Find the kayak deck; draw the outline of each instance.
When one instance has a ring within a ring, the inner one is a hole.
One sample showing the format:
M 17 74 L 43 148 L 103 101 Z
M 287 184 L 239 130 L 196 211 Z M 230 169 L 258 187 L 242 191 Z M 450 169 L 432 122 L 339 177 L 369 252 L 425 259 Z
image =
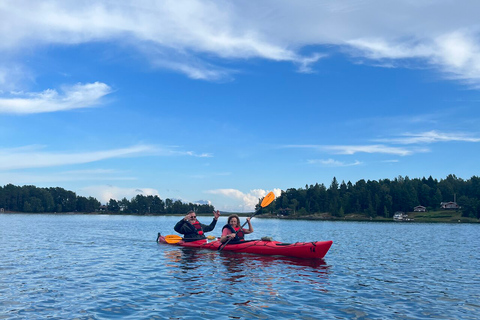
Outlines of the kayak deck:
M 236 244 L 228 244 L 223 247 L 222 251 L 240 252 L 267 255 L 275 255 L 308 259 L 319 259 L 324 258 L 334 241 L 319 241 L 307 242 L 285 243 L 277 241 L 255 240 L 249 240 Z M 159 235 L 157 239 L 157 243 L 161 243 L 186 247 L 203 249 L 218 250 L 222 243 L 218 240 L 210 241 L 210 242 L 205 239 L 190 242 L 180 241 L 176 243 L 167 243 L 164 236 Z

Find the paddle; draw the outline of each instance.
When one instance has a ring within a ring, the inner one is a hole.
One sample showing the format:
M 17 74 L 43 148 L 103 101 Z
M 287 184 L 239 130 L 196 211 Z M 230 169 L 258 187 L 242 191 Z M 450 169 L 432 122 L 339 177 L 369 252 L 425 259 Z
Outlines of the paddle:
M 177 235 L 166 235 L 165 238 L 165 242 L 169 243 L 170 244 L 174 244 L 179 242 L 183 240 L 183 238 Z M 216 239 L 216 237 L 210 235 L 206 237 L 207 239 L 212 240 Z
M 170 244 L 174 244 L 179 242 L 183 240 L 183 238 L 177 235 L 166 235 L 165 237 L 165 241 Z
M 261 203 L 261 208 L 255 212 L 250 216 L 250 220 L 252 218 L 265 207 L 269 205 L 275 198 L 275 196 L 273 192 L 269 192 L 264 198 Z M 218 251 L 221 251 L 230 241 L 230 240 L 234 238 L 233 236 L 232 238 L 230 238 L 222 245 L 218 248 Z M 241 230 L 247 224 L 247 220 L 235 233 L 235 237 L 239 230 Z

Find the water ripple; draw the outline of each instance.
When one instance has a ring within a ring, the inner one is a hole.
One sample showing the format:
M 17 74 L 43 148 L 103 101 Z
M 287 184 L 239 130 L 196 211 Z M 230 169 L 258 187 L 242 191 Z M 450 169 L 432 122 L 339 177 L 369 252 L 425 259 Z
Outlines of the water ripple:
M 324 260 L 307 260 L 191 249 L 157 244 L 153 241 L 158 230 L 170 230 L 177 218 L 171 217 L 0 215 L 2 230 L 0 234 L 0 319 L 268 319 L 272 318 L 299 319 L 477 319 L 480 312 L 480 277 L 478 273 L 480 258 L 478 236 L 480 229 L 478 225 L 344 223 L 264 220 L 255 220 L 255 233 L 287 242 L 333 239 L 334 245 Z

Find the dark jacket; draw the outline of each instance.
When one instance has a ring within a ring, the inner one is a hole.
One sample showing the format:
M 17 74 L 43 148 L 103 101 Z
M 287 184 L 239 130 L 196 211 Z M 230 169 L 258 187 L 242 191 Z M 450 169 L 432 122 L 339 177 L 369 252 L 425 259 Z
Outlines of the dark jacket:
M 199 234 L 196 228 L 189 222 L 182 219 L 175 225 L 174 230 L 179 233 L 184 235 L 183 237 L 185 242 L 186 241 L 193 241 L 202 239 L 206 239 L 205 235 L 203 234 Z M 216 219 L 213 219 L 210 225 L 200 224 L 201 227 L 203 232 L 204 233 L 212 231 L 215 228 L 217 221 Z

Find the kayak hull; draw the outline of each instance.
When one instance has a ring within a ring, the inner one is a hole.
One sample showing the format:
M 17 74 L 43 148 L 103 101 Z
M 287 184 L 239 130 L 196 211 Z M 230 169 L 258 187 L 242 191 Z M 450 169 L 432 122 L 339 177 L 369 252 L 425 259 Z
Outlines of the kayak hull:
M 321 241 L 288 243 L 284 243 L 276 241 L 254 240 L 250 240 L 237 244 L 228 244 L 221 250 L 224 251 L 250 253 L 264 255 L 275 255 L 300 258 L 305 259 L 319 259 L 324 258 L 334 241 Z M 218 240 L 208 242 L 206 239 L 189 242 L 180 241 L 176 243 L 166 243 L 164 236 L 159 236 L 156 242 L 184 247 L 204 249 L 218 250 L 222 243 Z

